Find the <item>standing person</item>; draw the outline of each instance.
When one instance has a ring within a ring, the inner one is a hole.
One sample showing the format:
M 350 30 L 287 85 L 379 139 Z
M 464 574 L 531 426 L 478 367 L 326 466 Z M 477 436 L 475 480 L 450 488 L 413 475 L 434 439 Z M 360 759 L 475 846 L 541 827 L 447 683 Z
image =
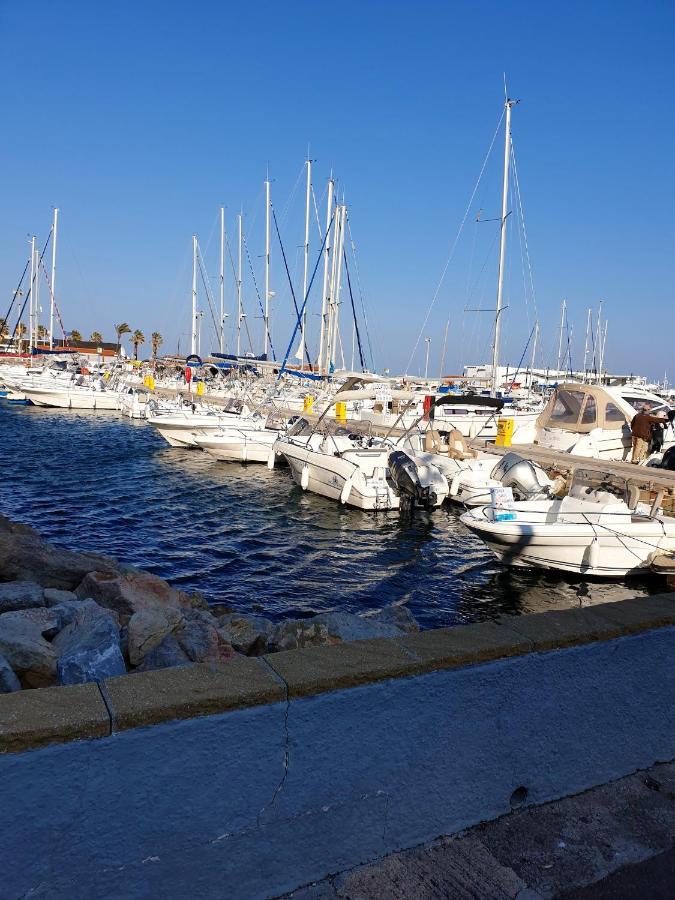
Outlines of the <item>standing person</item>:
M 649 414 L 649 407 L 646 403 L 642 408 L 633 418 L 631 423 L 632 445 L 632 455 L 631 459 L 632 463 L 638 464 L 642 462 L 647 458 L 649 451 L 649 445 L 653 426 L 657 425 L 661 426 L 668 423 L 667 417 L 654 416 Z

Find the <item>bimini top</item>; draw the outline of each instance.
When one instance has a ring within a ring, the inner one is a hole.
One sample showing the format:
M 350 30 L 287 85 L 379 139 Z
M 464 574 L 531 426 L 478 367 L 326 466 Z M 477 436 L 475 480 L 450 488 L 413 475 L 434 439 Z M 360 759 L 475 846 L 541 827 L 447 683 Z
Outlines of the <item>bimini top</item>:
M 602 386 L 576 383 L 566 383 L 557 387 L 536 422 L 536 428 L 558 429 L 576 433 L 587 433 L 595 429 L 620 430 L 629 425 L 635 412 L 621 398 Z

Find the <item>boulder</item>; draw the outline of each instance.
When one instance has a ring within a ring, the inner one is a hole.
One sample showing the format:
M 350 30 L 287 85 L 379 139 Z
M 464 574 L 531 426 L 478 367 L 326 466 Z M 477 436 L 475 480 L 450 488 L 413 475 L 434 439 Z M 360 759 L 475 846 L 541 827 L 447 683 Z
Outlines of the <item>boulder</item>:
M 220 662 L 233 657 L 235 653 L 227 638 L 212 624 L 204 617 L 194 615 L 185 619 L 181 627 L 174 631 L 175 638 L 183 651 L 192 662 Z
M 135 671 L 145 671 L 190 664 L 191 660 L 179 644 L 173 633 L 170 633 L 152 650 L 147 654 L 142 663 Z
M 5 658 L 0 655 L 0 693 L 7 693 L 21 690 L 21 684 L 17 676 Z
M 317 616 L 308 621 L 326 626 L 328 634 L 337 641 L 351 641 L 364 640 L 374 638 L 402 636 L 403 630 L 388 622 L 383 622 L 353 614 L 335 611 Z
M 78 596 L 73 591 L 69 591 L 52 588 L 46 588 L 44 591 L 44 599 L 47 606 L 61 605 L 62 604 L 78 600 Z
M 78 553 L 55 548 L 41 538 L 37 531 L 27 526 L 13 523 L 0 515 L 0 577 L 6 581 L 15 580 L 32 581 L 44 587 L 72 590 L 79 584 L 88 572 L 95 570 L 113 572 L 117 571 L 119 565 L 114 559 L 96 554 Z
M 219 632 L 233 647 L 236 651 L 249 655 L 261 655 L 266 652 L 269 639 L 275 627 L 272 621 L 263 617 L 235 614 L 224 614 L 217 619 Z
M 33 623 L 11 619 L 3 622 L 4 616 L 0 620 L 0 655 L 4 657 L 14 672 L 24 677 L 30 686 L 45 686 L 54 683 L 56 676 L 56 666 L 57 654 L 52 645 L 43 638 L 39 627 Z
M 50 611 L 57 611 L 62 615 L 63 629 L 53 638 L 53 646 L 59 651 L 66 647 L 77 633 L 92 626 L 98 619 L 104 618 L 110 621 L 117 627 L 119 626 L 119 617 L 114 611 L 101 607 L 90 599 L 74 601 L 57 607 L 52 607 Z
M 8 612 L 0 615 L 0 627 L 4 623 L 12 622 L 29 629 L 33 627 L 39 629 L 40 634 L 47 639 L 52 639 L 62 628 L 64 624 L 63 617 L 58 607 L 50 609 L 43 607 Z
M 0 583 L 0 614 L 11 611 L 45 606 L 43 587 L 31 581 L 13 581 L 8 583 Z
M 100 605 L 116 611 L 125 625 L 134 613 L 143 610 L 171 607 L 177 609 L 190 608 L 189 597 L 181 591 L 170 586 L 166 581 L 152 574 L 133 569 L 126 569 L 123 574 L 97 571 L 88 573 L 76 590 L 77 596 L 92 598 Z
M 412 614 L 406 606 L 398 605 L 390 605 L 374 613 L 368 613 L 363 617 L 366 621 L 392 625 L 401 631 L 406 633 L 419 632 L 421 628 Z
M 100 616 L 71 632 L 68 640 L 60 647 L 57 667 L 59 683 L 65 685 L 79 684 L 92 681 L 97 681 L 126 673 L 126 668 L 120 648 L 119 628 L 108 616 Z
M 325 622 L 319 621 L 315 617 L 307 619 L 291 619 L 282 621 L 273 630 L 269 638 L 268 647 L 270 652 L 296 649 L 309 646 L 318 646 L 340 642 L 340 638 L 331 635 Z
M 166 637 L 171 632 L 183 624 L 184 619 L 180 611 L 169 607 L 168 608 L 146 609 L 140 610 L 134 613 L 129 620 L 127 628 L 128 658 L 131 665 L 136 666 L 140 665 L 146 655 Z

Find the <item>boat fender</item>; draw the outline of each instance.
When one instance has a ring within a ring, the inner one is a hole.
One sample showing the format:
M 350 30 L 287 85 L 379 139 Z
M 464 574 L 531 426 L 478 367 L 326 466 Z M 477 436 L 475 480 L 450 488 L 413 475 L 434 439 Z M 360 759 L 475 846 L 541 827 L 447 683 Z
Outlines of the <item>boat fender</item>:
M 309 482 L 309 467 L 305 464 L 303 467 L 301 475 L 301 487 L 303 490 L 307 490 Z
M 458 472 L 452 479 L 450 484 L 449 493 L 450 496 L 453 497 L 457 496 L 460 486 L 461 476 Z
M 275 467 L 276 455 L 274 450 L 271 451 L 268 457 L 267 463 L 267 467 L 271 472 Z
M 244 441 L 242 449 L 242 462 L 247 462 L 247 446 L 245 438 Z
M 590 546 L 589 556 L 589 560 L 588 564 L 590 569 L 596 569 L 598 565 L 599 561 L 599 550 L 600 552 L 599 542 L 597 536 L 595 536 Z
M 353 483 L 353 479 L 351 477 L 346 480 L 341 492 L 340 497 L 340 504 L 346 504 L 349 498 L 352 488 Z

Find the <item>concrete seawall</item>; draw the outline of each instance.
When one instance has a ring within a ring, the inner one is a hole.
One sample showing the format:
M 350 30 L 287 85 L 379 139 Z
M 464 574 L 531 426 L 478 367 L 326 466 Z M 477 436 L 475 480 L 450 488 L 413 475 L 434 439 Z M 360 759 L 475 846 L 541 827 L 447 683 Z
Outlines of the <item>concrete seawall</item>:
M 675 757 L 675 594 L 585 608 L 385 639 L 286 652 L 258 659 L 235 659 L 216 667 L 198 666 L 128 675 L 97 684 L 35 690 L 0 696 L 0 781 L 4 862 L 0 897 L 267 897 L 344 869 L 505 814 L 513 808 L 566 796 Z

